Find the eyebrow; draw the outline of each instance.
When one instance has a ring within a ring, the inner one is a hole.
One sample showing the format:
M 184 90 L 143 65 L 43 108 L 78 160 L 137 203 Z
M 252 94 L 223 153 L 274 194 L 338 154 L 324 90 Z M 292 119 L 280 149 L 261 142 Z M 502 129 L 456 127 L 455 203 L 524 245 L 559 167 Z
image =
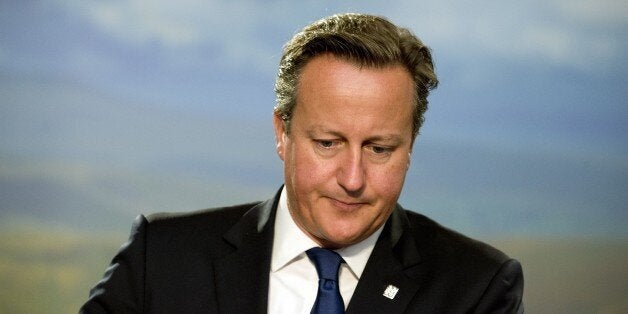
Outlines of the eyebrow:
M 367 139 L 367 142 L 372 143 L 382 143 L 386 145 L 391 145 L 396 146 L 400 145 L 405 142 L 401 136 L 393 135 L 392 134 L 390 135 L 375 136 Z
M 332 130 L 326 128 L 321 126 L 314 126 L 306 131 L 306 134 L 311 138 L 315 138 L 323 134 L 341 138 L 346 138 L 346 136 L 339 132 Z M 403 137 L 396 134 L 385 134 L 381 135 L 377 135 L 370 137 L 366 138 L 365 142 L 387 142 L 398 145 L 404 142 Z

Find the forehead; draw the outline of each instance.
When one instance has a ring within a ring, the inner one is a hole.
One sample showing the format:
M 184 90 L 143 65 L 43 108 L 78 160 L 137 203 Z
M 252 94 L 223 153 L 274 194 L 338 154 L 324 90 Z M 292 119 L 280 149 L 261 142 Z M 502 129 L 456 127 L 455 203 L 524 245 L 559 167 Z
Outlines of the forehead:
M 354 85 L 359 85 L 367 83 L 371 83 L 375 80 L 384 84 L 391 83 L 402 84 L 399 86 L 387 86 L 391 88 L 397 87 L 400 89 L 405 89 L 405 92 L 414 93 L 414 82 L 408 70 L 402 65 L 398 63 L 381 66 L 373 66 L 367 65 L 328 53 L 314 57 L 308 61 L 300 71 L 297 89 L 298 92 L 308 88 L 312 83 L 316 83 L 317 88 L 329 86 L 341 82 L 342 88 L 350 88 Z M 359 84 L 350 84 L 354 82 Z
M 414 106 L 414 92 L 413 81 L 408 71 L 402 65 L 393 65 L 385 67 L 368 67 L 360 66 L 352 62 L 327 54 L 312 59 L 302 70 L 297 90 L 297 104 L 295 108 L 293 119 L 298 120 L 303 120 L 307 119 L 309 123 L 319 125 L 328 125 L 334 122 L 351 126 L 370 126 L 376 128 L 381 128 L 393 126 L 400 127 L 411 126 Z

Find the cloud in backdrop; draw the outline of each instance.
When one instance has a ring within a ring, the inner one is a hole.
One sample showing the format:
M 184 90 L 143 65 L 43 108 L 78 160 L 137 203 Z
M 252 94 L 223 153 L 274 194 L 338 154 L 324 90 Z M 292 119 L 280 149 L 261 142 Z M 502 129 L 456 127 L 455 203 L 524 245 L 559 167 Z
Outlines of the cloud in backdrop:
M 412 30 L 432 48 L 441 84 L 432 94 L 427 119 L 415 149 L 402 204 L 470 234 L 628 236 L 628 155 L 627 56 L 628 4 L 621 1 L 523 1 L 519 2 L 399 1 L 384 7 L 379 1 L 170 1 L 3 1 L 0 7 L 0 217 L 4 222 L 39 223 L 85 229 L 127 228 L 133 216 L 141 212 L 188 210 L 269 198 L 282 182 L 281 161 L 275 156 L 271 123 L 274 78 L 283 43 L 305 24 L 334 13 L 356 11 L 382 15 Z

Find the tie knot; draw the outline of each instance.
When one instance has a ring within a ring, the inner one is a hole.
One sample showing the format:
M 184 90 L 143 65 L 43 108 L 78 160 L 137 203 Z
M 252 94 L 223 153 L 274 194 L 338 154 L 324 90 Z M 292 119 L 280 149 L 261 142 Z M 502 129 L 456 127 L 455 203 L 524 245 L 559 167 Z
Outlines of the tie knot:
M 324 279 L 338 281 L 338 272 L 340 265 L 344 261 L 340 255 L 334 251 L 322 248 L 315 247 L 306 251 L 307 256 L 308 255 L 309 259 L 313 261 L 317 270 L 318 275 L 320 279 Z

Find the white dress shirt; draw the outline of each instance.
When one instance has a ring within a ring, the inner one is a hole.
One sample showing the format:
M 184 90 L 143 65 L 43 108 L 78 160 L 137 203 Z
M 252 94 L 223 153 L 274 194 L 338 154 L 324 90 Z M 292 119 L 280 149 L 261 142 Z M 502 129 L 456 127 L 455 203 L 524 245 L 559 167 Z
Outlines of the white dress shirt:
M 310 313 L 318 292 L 318 276 L 314 265 L 305 254 L 305 250 L 320 246 L 306 235 L 294 222 L 288 210 L 286 189 L 284 188 L 281 193 L 276 215 L 269 284 L 268 313 L 281 314 Z M 349 303 L 383 226 L 362 242 L 335 251 L 342 256 L 346 263 L 341 264 L 339 275 L 339 288 L 346 308 Z

